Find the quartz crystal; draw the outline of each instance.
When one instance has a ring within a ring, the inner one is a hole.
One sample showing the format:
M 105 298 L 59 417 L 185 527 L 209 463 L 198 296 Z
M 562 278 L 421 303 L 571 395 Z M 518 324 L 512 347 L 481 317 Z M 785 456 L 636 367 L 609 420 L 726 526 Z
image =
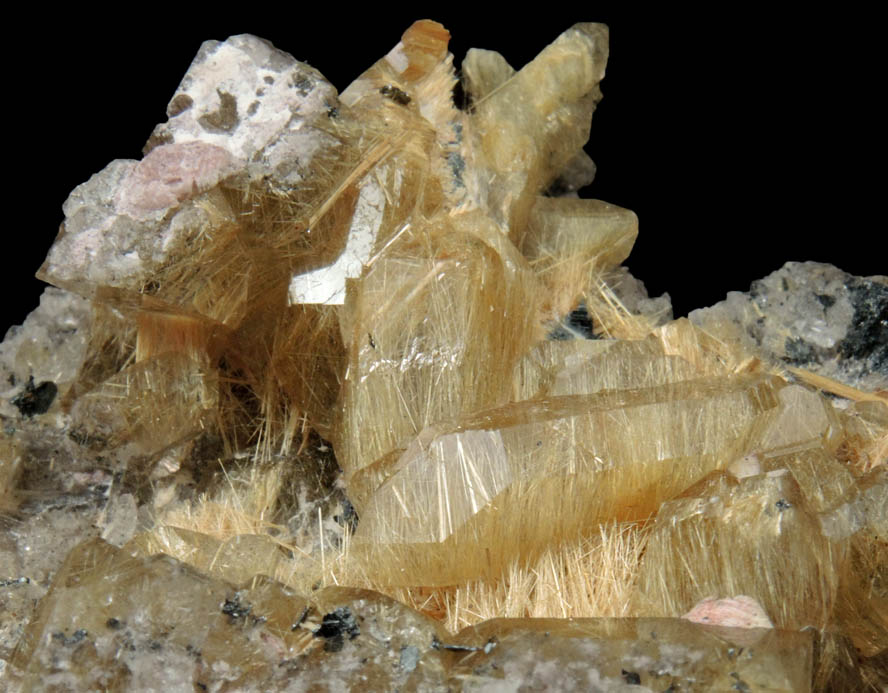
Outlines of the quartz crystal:
M 659 685 L 699 684 L 717 688 L 740 682 L 770 690 L 804 690 L 811 675 L 811 633 L 704 626 L 677 619 L 494 620 L 451 637 L 433 621 L 392 600 L 367 591 L 331 587 L 304 599 L 269 579 L 256 578 L 239 587 L 199 573 L 167 556 L 141 557 L 98 541 L 81 545 L 69 555 L 22 640 L 16 658 L 23 686 L 33 688 L 48 685 L 77 690 L 97 688 L 140 690 L 162 684 L 167 687 L 234 688 L 247 691 L 278 690 L 284 686 L 367 687 L 376 691 L 415 686 L 476 690 L 497 683 L 616 690 L 620 684 L 644 682 Z M 737 646 L 733 640 L 745 638 L 748 646 Z M 98 589 L 104 598 L 93 600 Z
M 547 307 L 555 316 L 563 314 L 573 308 L 577 287 L 584 288 L 591 274 L 604 271 L 620 264 L 628 257 L 638 233 L 638 223 L 636 215 L 630 211 L 596 200 L 591 200 L 539 197 L 534 202 L 525 234 L 519 241 L 519 246 L 545 284 L 548 291 Z
M 406 446 L 423 428 L 436 422 L 509 401 L 513 368 L 534 337 L 534 323 L 528 309 L 536 301 L 535 280 L 529 269 L 511 262 L 473 233 L 462 232 L 442 218 L 442 228 L 429 230 L 429 248 L 418 257 L 415 251 L 399 256 L 393 246 L 387 256 L 373 263 L 362 278 L 353 304 L 347 304 L 350 348 L 348 369 L 343 388 L 344 408 L 340 431 L 335 440 L 342 468 L 348 476 L 364 468 L 389 452 Z M 498 231 L 490 228 L 490 235 L 497 241 Z M 527 263 L 518 256 L 514 263 Z
M 431 643 L 446 637 L 434 622 L 393 601 L 362 591 L 323 591 L 306 600 L 269 579 L 257 578 L 240 587 L 203 575 L 164 554 L 142 557 L 97 541 L 81 545 L 69 555 L 23 637 L 16 656 L 26 689 L 51 685 L 66 689 L 146 690 L 161 685 L 172 689 L 225 687 L 248 691 L 279 690 L 281 685 L 324 681 L 328 685 L 348 687 L 360 659 L 362 681 L 373 690 L 389 690 L 418 677 L 445 679 L 444 662 Z M 413 665 L 391 666 L 402 660 L 407 647 L 416 653 Z M 355 647 L 348 642 L 361 636 Z
M 0 345 L 0 679 L 5 690 L 498 690 L 547 687 L 569 690 L 884 690 L 888 683 L 888 367 L 888 279 L 851 277 L 828 265 L 792 263 L 725 302 L 673 322 L 668 295 L 653 300 L 623 265 L 639 232 L 634 212 L 576 194 L 597 171 L 585 149 L 608 58 L 608 28 L 577 23 L 525 65 L 513 67 L 497 52 L 472 48 L 461 65 L 464 108 L 453 103 L 457 79 L 445 26 L 426 19 L 409 26 L 399 43 L 339 93 L 318 71 L 253 35 L 203 43 L 138 161 L 116 160 L 74 190 L 64 205 L 65 221 L 38 275 L 51 284 L 36 311 Z
M 642 520 L 654 513 L 661 503 L 717 467 L 732 445 L 745 436 L 757 417 L 776 405 L 776 383 L 768 378 L 739 376 L 718 381 L 703 379 L 656 387 L 530 400 L 479 413 L 451 428 L 425 430 L 398 458 L 390 456 L 369 470 L 360 489 L 377 487 L 369 501 L 358 507 L 362 519 L 354 541 L 370 546 L 373 570 L 384 567 L 394 572 L 380 576 L 382 582 L 399 582 L 406 576 L 420 575 L 424 584 L 445 584 L 499 572 L 514 555 L 534 555 L 552 541 L 573 538 L 606 520 Z M 375 556 L 380 550 L 392 554 L 382 561 Z
M 681 494 L 680 498 L 664 503 L 659 510 L 640 570 L 638 598 L 643 604 L 638 610 L 663 615 L 687 612 L 700 600 L 713 595 L 738 594 L 754 596 L 777 627 L 799 629 L 808 626 L 822 628 L 827 624 L 837 589 L 838 568 L 844 558 L 842 549 L 821 534 L 815 514 L 811 511 L 791 473 L 782 470 L 737 480 L 721 472 L 716 472 Z M 793 561 L 782 559 L 791 549 Z
M 490 690 L 493 686 L 523 686 L 564 690 L 596 690 L 609 691 L 632 690 L 633 684 L 652 690 L 768 690 L 792 691 L 808 689 L 811 676 L 810 634 L 781 632 L 756 627 L 746 634 L 743 628 L 700 626 L 678 619 L 640 618 L 636 619 L 520 620 L 493 620 L 460 633 L 461 640 L 489 643 L 468 655 L 459 663 L 458 672 L 465 676 L 464 691 Z M 735 638 L 746 638 L 747 646 L 735 644 Z

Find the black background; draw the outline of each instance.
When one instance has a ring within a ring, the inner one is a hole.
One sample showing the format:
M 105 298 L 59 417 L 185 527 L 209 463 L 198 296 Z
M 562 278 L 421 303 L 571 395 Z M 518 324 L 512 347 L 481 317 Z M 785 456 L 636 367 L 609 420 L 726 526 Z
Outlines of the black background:
M 883 215 L 882 58 L 874 18 L 815 14 L 648 12 L 608 9 L 608 3 L 591 4 L 585 15 L 535 5 L 532 13 L 483 18 L 458 8 L 358 14 L 333 2 L 313 14 L 257 3 L 240 5 L 237 14 L 204 4 L 203 15 L 184 19 L 170 6 L 131 6 L 124 15 L 31 16 L 10 30 L 17 35 L 3 46 L 7 94 L 5 135 L 7 178 L 1 334 L 35 307 L 43 285 L 33 278 L 62 220 L 61 205 L 72 188 L 116 158 L 137 158 L 154 125 L 165 120 L 165 108 L 201 42 L 240 33 L 255 33 L 319 69 L 339 90 L 390 49 L 413 20 L 426 15 L 443 22 L 452 33 L 451 50 L 458 61 L 471 46 L 496 49 L 518 68 L 576 20 L 603 21 L 611 27 L 610 59 L 587 150 L 599 166 L 597 179 L 583 194 L 634 209 L 640 217 L 640 237 L 627 264 L 653 295 L 670 291 L 677 316 L 723 299 L 728 290 L 743 290 L 790 259 L 830 262 L 855 275 L 888 274 Z

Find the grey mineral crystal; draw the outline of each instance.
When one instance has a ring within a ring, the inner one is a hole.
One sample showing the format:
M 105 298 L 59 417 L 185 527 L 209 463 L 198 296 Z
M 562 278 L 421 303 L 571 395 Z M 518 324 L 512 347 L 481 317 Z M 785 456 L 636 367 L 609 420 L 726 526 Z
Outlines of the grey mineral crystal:
M 788 262 L 782 268 L 762 279 L 753 282 L 748 293 L 730 292 L 725 300 L 711 307 L 689 313 L 691 322 L 720 336 L 739 340 L 741 345 L 773 362 L 803 368 L 863 390 L 888 389 L 888 276 L 854 277 L 831 265 L 812 262 Z

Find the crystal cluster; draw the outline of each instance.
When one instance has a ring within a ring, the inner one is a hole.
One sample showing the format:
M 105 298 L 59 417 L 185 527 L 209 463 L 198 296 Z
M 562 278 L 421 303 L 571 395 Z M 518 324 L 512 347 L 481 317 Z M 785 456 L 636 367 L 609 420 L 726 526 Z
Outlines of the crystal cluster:
M 575 24 L 519 71 L 493 51 L 471 49 L 461 65 L 467 108 L 453 105 L 456 79 L 444 26 L 421 20 L 408 29 L 397 46 L 339 94 L 317 71 L 251 35 L 203 45 L 138 161 L 115 161 L 70 194 L 64 224 L 38 276 L 77 297 L 69 311 L 79 316 L 91 300 L 91 324 L 65 345 L 79 368 L 8 340 L 30 370 L 59 391 L 55 411 L 69 446 L 113 458 L 114 480 L 97 522 L 102 534 L 77 546 L 57 569 L 10 660 L 11 677 L 25 687 L 130 689 L 156 685 L 263 691 L 298 684 L 382 689 L 519 685 L 616 691 L 634 683 L 662 689 L 856 690 L 888 684 L 888 399 L 881 390 L 884 344 L 841 339 L 851 321 L 869 335 L 888 308 L 888 280 L 845 282 L 854 296 L 822 301 L 829 330 L 812 329 L 805 339 L 822 339 L 818 358 L 857 359 L 807 371 L 779 315 L 754 339 L 739 336 L 751 309 L 739 298 L 687 320 L 665 321 L 661 303 L 632 295 L 633 280 L 622 267 L 639 231 L 633 212 L 575 195 L 596 170 L 584 150 L 608 56 L 608 28 L 598 24 Z M 27 440 L 9 433 L 0 443 L 0 502 L 14 507 L 29 476 Z

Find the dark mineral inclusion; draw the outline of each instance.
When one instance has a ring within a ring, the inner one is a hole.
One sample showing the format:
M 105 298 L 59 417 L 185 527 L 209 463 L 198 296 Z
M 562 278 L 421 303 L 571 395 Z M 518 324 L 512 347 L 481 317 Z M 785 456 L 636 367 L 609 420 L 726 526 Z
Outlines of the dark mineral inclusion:
M 56 384 L 50 381 L 45 381 L 35 386 L 32 375 L 28 381 L 23 391 L 12 399 L 11 403 L 18 408 L 22 415 L 29 418 L 44 413 L 49 409 L 56 397 L 58 390 Z

